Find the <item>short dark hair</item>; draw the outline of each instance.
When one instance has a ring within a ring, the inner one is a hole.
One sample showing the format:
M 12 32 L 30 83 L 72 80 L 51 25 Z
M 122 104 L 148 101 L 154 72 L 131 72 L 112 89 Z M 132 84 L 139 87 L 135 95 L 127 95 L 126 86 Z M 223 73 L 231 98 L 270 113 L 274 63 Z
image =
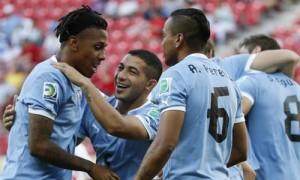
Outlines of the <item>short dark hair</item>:
M 93 27 L 102 29 L 106 30 L 107 28 L 107 22 L 102 16 L 101 18 L 101 14 L 93 10 L 88 6 L 86 5 L 82 5 L 82 7 L 73 11 L 69 12 L 68 14 L 64 16 L 59 19 L 59 23 L 55 29 L 56 36 L 59 37 L 59 40 L 61 43 L 67 40 L 71 35 L 75 35 L 88 28 L 92 28 Z
M 170 16 L 175 20 L 173 22 L 175 26 L 171 31 L 176 34 L 177 33 L 183 33 L 185 42 L 186 42 L 189 47 L 194 50 L 202 50 L 206 44 L 210 36 L 210 26 L 209 22 L 204 14 L 201 10 L 192 8 L 187 8 L 183 9 L 179 9 L 172 12 Z
M 243 47 L 247 48 L 249 53 L 253 51 L 255 47 L 259 46 L 261 49 L 261 51 L 268 50 L 276 49 L 280 49 L 280 46 L 276 40 L 269 36 L 262 34 L 256 34 L 258 35 L 253 35 L 249 37 L 244 39 L 239 45 L 239 47 Z
M 162 64 L 159 58 L 153 53 L 147 50 L 139 49 L 135 49 L 137 50 L 131 50 L 127 53 L 133 56 L 139 57 L 141 59 L 147 64 L 146 73 L 147 78 L 152 79 L 160 80 L 159 79 L 161 75 L 163 69 Z

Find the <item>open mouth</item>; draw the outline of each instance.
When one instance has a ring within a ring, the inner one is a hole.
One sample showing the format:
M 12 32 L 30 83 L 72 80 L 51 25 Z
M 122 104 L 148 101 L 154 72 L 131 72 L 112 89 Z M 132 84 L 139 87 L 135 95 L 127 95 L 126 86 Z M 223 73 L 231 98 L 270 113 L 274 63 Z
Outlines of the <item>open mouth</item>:
M 120 88 L 127 88 L 128 86 L 120 84 L 118 84 L 117 87 Z
M 116 87 L 118 91 L 119 90 L 123 90 L 129 87 L 129 86 L 121 83 L 117 83 Z
M 97 67 L 92 67 L 92 71 L 95 73 L 97 71 Z
M 100 64 L 94 64 L 92 67 L 92 71 L 95 73 L 96 72 L 98 67 Z

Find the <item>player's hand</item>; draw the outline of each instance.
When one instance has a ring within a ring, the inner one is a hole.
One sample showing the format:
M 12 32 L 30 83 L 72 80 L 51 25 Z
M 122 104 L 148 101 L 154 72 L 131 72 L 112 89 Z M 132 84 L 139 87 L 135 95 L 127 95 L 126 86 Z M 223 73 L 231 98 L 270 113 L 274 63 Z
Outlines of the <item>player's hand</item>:
M 246 162 L 242 162 L 241 164 L 242 166 L 244 177 L 245 180 L 255 180 L 256 178 L 256 173 L 254 169 L 252 169 L 252 167 Z
M 83 86 L 86 81 L 89 81 L 89 79 L 84 76 L 76 70 L 76 69 L 69 65 L 65 63 L 52 63 L 53 66 L 61 71 L 68 77 L 71 82 L 78 86 Z
M 3 124 L 4 127 L 9 131 L 13 125 L 15 116 L 15 104 L 17 97 L 17 95 L 14 96 L 13 104 L 11 104 L 7 105 L 3 114 L 2 120 Z
M 119 180 L 120 178 L 113 172 L 108 168 L 103 166 L 101 166 L 94 164 L 89 173 L 89 174 L 92 178 L 94 180 Z

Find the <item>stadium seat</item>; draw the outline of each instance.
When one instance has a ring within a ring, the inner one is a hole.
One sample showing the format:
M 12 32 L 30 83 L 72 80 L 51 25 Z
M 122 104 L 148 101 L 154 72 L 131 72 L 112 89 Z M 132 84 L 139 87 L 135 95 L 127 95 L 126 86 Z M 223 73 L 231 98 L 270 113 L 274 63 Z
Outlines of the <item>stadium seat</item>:
M 0 145 L 1 143 L 0 150 L 0 155 L 5 155 L 6 154 L 8 142 L 7 137 L 6 135 L 1 135 L 0 133 Z

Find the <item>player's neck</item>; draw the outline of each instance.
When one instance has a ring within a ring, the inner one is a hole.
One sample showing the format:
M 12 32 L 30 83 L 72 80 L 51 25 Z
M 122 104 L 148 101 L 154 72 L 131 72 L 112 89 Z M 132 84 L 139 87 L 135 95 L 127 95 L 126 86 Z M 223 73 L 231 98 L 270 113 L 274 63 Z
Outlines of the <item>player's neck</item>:
M 178 58 L 179 62 L 181 61 L 186 57 L 191 54 L 198 53 L 203 53 L 201 51 L 195 50 L 186 49 L 182 49 L 178 54 Z
M 64 62 L 72 66 L 73 66 L 73 62 L 72 61 L 74 58 L 68 51 L 66 48 L 61 49 L 56 55 L 56 58 L 58 62 Z
M 56 58 L 58 62 L 66 62 L 66 58 L 67 60 L 65 53 L 61 52 L 64 50 L 59 51 L 56 55 Z
M 147 96 L 140 96 L 140 98 L 139 98 L 134 101 L 125 101 L 119 100 L 117 107 L 117 110 L 122 114 L 126 114 L 130 111 L 134 109 L 138 108 L 145 104 L 147 100 Z

